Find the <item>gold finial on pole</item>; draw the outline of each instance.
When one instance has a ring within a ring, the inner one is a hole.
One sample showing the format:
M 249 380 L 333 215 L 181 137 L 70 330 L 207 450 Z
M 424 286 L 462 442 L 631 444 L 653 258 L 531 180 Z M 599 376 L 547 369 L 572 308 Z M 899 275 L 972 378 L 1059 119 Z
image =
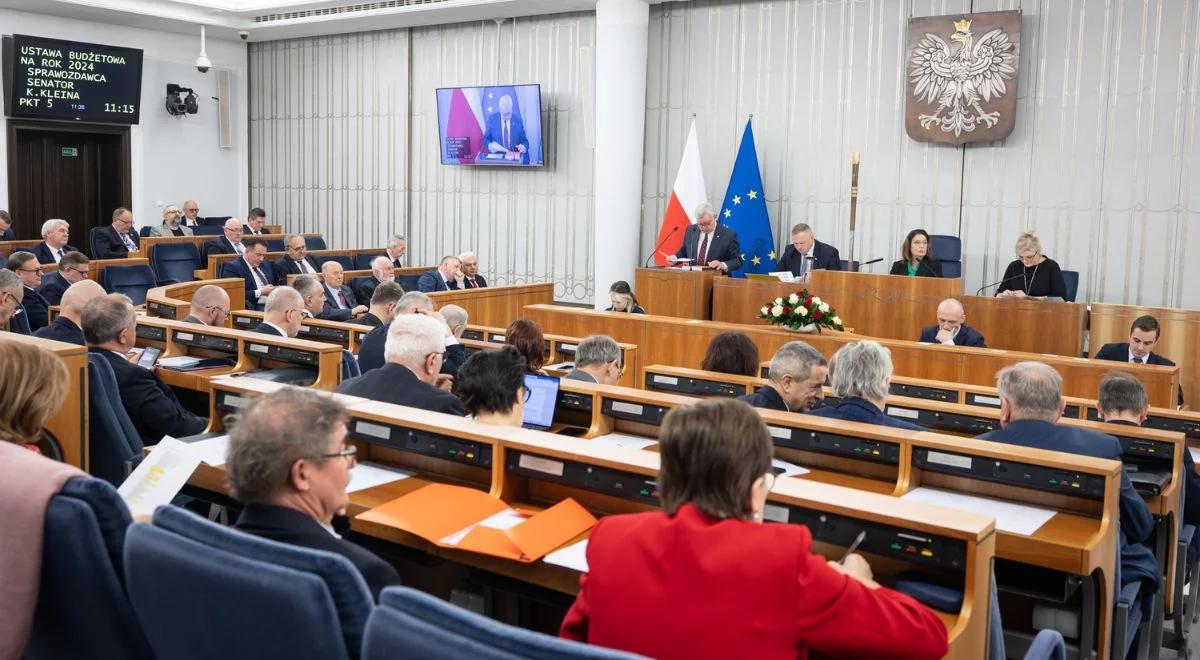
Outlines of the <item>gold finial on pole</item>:
M 852 169 L 852 176 L 850 194 L 850 208 L 849 231 L 850 246 L 849 249 L 849 260 L 852 270 L 857 270 L 857 265 L 855 262 L 855 242 L 856 218 L 858 195 L 858 185 L 860 162 L 860 157 L 859 152 L 854 152 L 851 159 Z

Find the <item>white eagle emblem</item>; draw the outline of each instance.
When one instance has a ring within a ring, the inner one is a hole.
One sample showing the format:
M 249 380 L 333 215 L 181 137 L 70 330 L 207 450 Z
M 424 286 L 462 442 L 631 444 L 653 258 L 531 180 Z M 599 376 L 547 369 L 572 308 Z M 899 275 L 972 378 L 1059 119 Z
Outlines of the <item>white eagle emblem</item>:
M 931 114 L 922 114 L 918 118 L 923 128 L 940 125 L 942 131 L 953 132 L 955 136 L 974 131 L 980 121 L 990 128 L 999 122 L 999 112 L 986 112 L 980 103 L 1004 96 L 1008 91 L 1006 83 L 1015 74 L 1013 44 L 1007 32 L 1000 28 L 992 29 L 976 42 L 971 31 L 971 19 L 954 22 L 956 30 L 949 39 L 959 44 L 955 50 L 936 34 L 928 33 L 916 44 L 910 56 L 910 82 L 915 83 L 914 96 L 928 104 L 937 101 L 939 107 Z

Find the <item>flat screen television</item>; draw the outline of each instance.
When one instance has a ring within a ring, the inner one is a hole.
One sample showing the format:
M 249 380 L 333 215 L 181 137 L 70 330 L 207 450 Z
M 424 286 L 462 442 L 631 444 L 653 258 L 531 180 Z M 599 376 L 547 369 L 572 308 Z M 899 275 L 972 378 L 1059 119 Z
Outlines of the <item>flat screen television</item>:
M 3 88 L 5 113 L 8 117 L 124 124 L 138 124 L 140 116 L 140 99 L 143 50 L 24 35 L 3 36 Z
M 535 167 L 544 165 L 541 120 L 540 84 L 508 84 L 492 86 L 440 88 L 436 89 L 439 129 L 440 162 L 445 165 L 483 165 L 525 167 Z

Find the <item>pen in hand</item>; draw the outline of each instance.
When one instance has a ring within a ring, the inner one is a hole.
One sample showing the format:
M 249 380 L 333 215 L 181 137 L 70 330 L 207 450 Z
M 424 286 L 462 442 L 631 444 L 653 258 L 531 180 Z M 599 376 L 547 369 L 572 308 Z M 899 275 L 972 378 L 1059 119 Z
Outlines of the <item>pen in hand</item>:
M 857 536 L 849 547 L 839 563 L 844 564 L 847 557 L 855 552 L 866 536 L 866 530 L 862 530 Z

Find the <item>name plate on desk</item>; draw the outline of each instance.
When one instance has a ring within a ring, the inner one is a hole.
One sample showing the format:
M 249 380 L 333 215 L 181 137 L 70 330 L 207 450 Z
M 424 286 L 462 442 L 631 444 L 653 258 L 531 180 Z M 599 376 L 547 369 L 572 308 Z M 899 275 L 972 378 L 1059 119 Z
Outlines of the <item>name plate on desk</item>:
M 350 425 L 349 436 L 357 440 L 463 464 L 481 467 L 490 467 L 492 462 L 492 447 L 485 443 L 466 441 L 447 435 L 405 428 L 397 425 L 359 419 L 353 419 Z
M 797 428 L 785 428 L 771 426 L 771 434 L 775 445 L 800 450 L 859 459 L 894 465 L 899 465 L 900 446 L 895 443 L 824 432 L 820 432 Z
M 556 410 L 576 410 L 580 411 L 591 412 L 592 408 L 593 397 L 590 395 L 572 392 L 560 391 L 557 403 Z
M 338 343 L 347 343 L 349 340 L 348 332 L 334 328 L 319 327 L 302 325 L 299 334 L 304 335 L 308 338 L 331 340 Z
M 659 425 L 668 410 L 667 408 L 632 402 L 617 400 L 605 397 L 602 401 L 602 413 L 616 418 L 632 421 L 642 422 L 655 425 Z
M 190 346 L 220 351 L 231 354 L 236 354 L 238 350 L 237 340 L 232 338 L 223 337 L 205 334 L 198 334 L 190 332 L 176 332 L 174 336 L 176 342 Z
M 889 392 L 894 395 L 952 403 L 957 403 L 957 392 L 953 390 L 923 386 L 903 384 L 892 382 Z
M 1102 476 L 1076 472 L 1007 460 L 987 459 L 951 452 L 937 451 L 922 447 L 913 447 L 913 464 L 918 468 L 930 471 L 963 476 L 1025 488 L 1098 500 L 1103 499 L 1105 481 Z
M 177 319 L 178 315 L 178 311 L 175 306 L 162 303 L 149 302 L 146 307 L 157 316 L 170 319 Z
M 729 383 L 685 377 L 668 376 L 661 374 L 647 374 L 646 384 L 648 388 L 680 393 L 689 395 L 710 396 L 716 396 L 732 398 L 742 395 L 745 391 L 745 387 Z
M 136 327 L 136 336 L 140 339 L 165 342 L 167 333 L 165 328 L 150 326 L 139 323 Z
M 505 469 L 511 473 L 544 480 L 656 506 L 660 503 L 655 479 L 640 474 L 573 461 L 546 457 L 522 451 L 509 449 L 505 454 Z M 553 464 L 554 469 L 547 469 L 549 464 Z

